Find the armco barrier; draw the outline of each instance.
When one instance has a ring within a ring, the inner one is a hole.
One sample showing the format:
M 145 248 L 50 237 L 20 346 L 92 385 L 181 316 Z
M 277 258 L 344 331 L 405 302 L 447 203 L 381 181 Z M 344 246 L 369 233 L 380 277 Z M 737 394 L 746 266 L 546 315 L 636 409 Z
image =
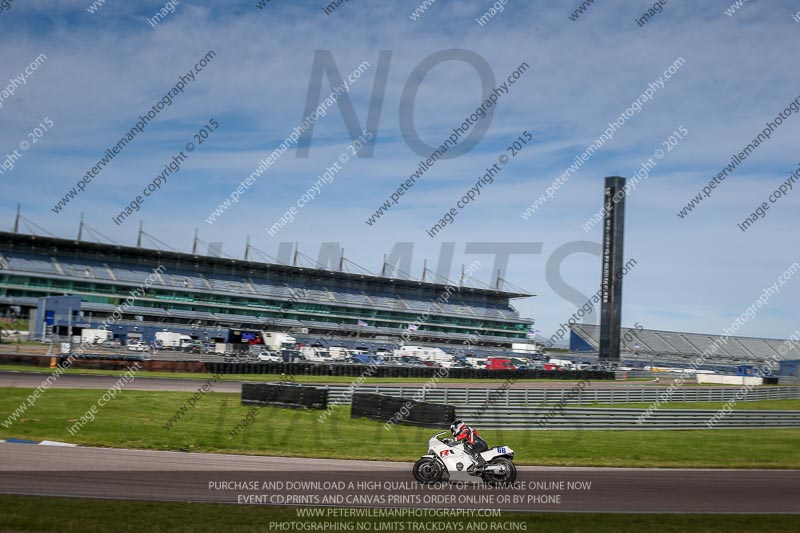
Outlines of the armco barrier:
M 328 391 L 323 388 L 291 384 L 263 383 L 242 383 L 241 403 L 245 405 L 265 405 L 315 409 L 326 409 L 328 402 Z
M 724 402 L 735 399 L 739 402 L 770 400 L 800 399 L 800 386 L 756 387 L 749 391 L 743 398 L 739 398 L 741 387 L 705 387 L 687 386 L 676 388 L 634 385 L 601 388 L 593 383 L 585 388 L 576 390 L 565 383 L 565 388 L 503 388 L 498 383 L 479 388 L 449 387 L 441 384 L 435 388 L 424 389 L 417 385 L 359 385 L 358 391 L 399 397 L 418 398 L 423 401 L 445 404 L 468 405 L 477 408 L 483 405 L 494 406 L 535 405 L 585 405 L 600 404 L 605 405 L 638 403 L 651 404 L 659 400 L 677 402 Z M 318 385 L 329 390 L 329 398 L 331 402 L 347 403 L 349 387 L 345 385 Z
M 800 411 L 758 410 L 740 410 L 735 408 L 725 415 L 714 421 L 711 427 L 706 424 L 720 411 L 716 410 L 671 409 L 654 409 L 648 416 L 645 409 L 576 408 L 528 407 L 512 406 L 492 407 L 482 411 L 475 407 L 457 407 L 458 417 L 481 429 L 524 430 L 632 430 L 748 429 L 800 427 Z
M 385 422 L 395 419 L 400 423 L 434 427 L 448 427 L 455 418 L 455 410 L 453 406 L 416 401 L 411 399 L 368 393 L 356 393 L 352 395 L 351 418 L 368 418 Z M 404 415 L 400 412 L 408 410 L 408 414 Z
M 376 369 L 367 365 L 343 364 L 283 363 L 234 363 L 212 362 L 205 363 L 208 374 L 282 374 L 324 376 L 336 376 L 357 377 L 363 375 L 371 367 L 370 376 L 380 378 L 431 378 L 441 370 L 433 367 L 380 366 Z M 466 368 L 455 368 L 449 370 L 447 377 L 465 379 L 546 379 L 571 381 L 590 380 L 614 380 L 614 373 L 603 371 L 555 371 L 533 370 L 510 371 L 506 370 L 481 370 Z

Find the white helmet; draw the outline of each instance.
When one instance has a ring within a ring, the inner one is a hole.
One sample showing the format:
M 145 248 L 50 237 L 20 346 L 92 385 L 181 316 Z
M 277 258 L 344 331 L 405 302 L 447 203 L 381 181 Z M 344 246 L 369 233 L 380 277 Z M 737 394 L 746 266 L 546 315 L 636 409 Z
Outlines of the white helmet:
M 450 429 L 453 436 L 454 437 L 460 433 L 466 426 L 466 425 L 463 421 L 459 420 L 456 420 L 451 424 Z

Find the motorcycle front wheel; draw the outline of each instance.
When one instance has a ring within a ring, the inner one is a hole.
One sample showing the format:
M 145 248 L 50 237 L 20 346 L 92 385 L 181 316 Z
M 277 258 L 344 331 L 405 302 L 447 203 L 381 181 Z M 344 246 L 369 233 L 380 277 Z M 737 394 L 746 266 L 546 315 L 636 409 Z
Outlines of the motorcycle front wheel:
M 496 458 L 489 463 L 505 466 L 505 472 L 501 474 L 497 474 L 492 472 L 486 472 L 482 475 L 482 479 L 487 483 L 491 485 L 513 484 L 517 476 L 517 471 L 513 462 L 506 458 Z
M 422 457 L 414 464 L 413 471 L 413 475 L 415 480 L 420 483 L 436 483 L 442 479 L 443 472 L 441 466 L 435 459 L 427 457 Z

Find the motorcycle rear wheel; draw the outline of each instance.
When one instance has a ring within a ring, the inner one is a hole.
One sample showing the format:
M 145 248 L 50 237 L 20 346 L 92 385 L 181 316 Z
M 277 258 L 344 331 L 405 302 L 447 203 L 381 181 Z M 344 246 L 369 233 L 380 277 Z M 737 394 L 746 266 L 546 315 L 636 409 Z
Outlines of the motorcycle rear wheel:
M 505 467 L 505 473 L 501 474 L 497 474 L 490 472 L 485 472 L 481 477 L 487 484 L 494 485 L 501 485 L 514 483 L 517 476 L 517 470 L 513 462 L 506 458 L 500 457 L 502 458 L 497 458 L 491 461 L 490 464 L 498 464 Z

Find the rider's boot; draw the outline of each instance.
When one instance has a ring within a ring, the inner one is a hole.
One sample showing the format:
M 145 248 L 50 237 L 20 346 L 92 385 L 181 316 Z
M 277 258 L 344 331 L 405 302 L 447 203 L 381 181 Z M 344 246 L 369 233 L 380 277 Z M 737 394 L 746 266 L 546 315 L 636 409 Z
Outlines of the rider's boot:
M 474 470 L 480 473 L 485 469 L 487 463 L 479 453 L 475 453 L 470 456 L 474 459 L 475 463 L 468 468 L 468 470 Z
M 470 449 L 471 455 L 478 465 L 482 466 L 487 464 L 487 463 L 483 458 L 481 454 L 481 453 L 476 450 L 472 449 L 471 451 Z

